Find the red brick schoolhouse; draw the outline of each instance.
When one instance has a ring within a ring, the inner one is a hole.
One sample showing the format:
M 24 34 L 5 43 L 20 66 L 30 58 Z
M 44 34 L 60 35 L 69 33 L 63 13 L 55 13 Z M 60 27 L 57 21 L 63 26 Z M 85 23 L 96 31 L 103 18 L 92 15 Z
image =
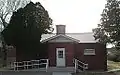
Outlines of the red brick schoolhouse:
M 41 38 L 40 42 L 45 43 L 47 43 L 48 44 L 47 49 L 49 50 L 47 50 L 49 62 L 49 66 L 52 67 L 70 67 L 74 66 L 73 61 L 74 57 L 75 58 L 81 61 L 82 62 L 87 63 L 88 65 L 88 70 L 98 70 L 103 71 L 107 70 L 107 58 L 106 45 L 104 45 L 100 43 L 98 43 L 98 41 L 94 39 L 93 34 L 92 32 L 86 33 L 65 33 L 65 27 L 67 26 L 63 25 L 56 25 L 56 34 L 46 34 L 42 35 L 42 40 Z

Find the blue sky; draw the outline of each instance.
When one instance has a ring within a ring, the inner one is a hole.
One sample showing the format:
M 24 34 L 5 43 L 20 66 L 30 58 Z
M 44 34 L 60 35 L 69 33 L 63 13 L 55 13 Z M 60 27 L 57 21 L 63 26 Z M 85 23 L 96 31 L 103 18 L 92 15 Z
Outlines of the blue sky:
M 40 2 L 45 8 L 48 12 L 50 16 L 53 20 L 53 25 L 55 29 L 55 25 L 61 24 L 66 25 L 66 32 L 69 33 L 77 33 L 88 32 L 92 32 L 92 29 L 96 27 L 97 27 L 97 25 L 99 22 L 101 17 L 100 15 L 105 7 L 106 1 L 107 0 L 31 0 L 34 2 Z M 56 32 L 55 30 L 54 32 Z

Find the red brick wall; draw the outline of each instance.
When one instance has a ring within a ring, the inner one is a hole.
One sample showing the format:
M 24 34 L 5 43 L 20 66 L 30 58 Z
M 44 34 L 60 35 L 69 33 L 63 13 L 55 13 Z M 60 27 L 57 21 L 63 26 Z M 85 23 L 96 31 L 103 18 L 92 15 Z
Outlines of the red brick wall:
M 86 63 L 88 63 L 89 68 L 87 69 L 92 70 L 107 70 L 107 62 L 106 49 L 105 45 L 104 45 L 97 43 L 88 43 L 84 44 L 86 43 L 82 43 L 80 44 L 76 44 L 75 47 L 75 57 L 82 61 Z M 87 48 L 94 48 L 96 53 L 96 55 L 84 55 L 83 51 L 85 51 L 83 50 Z
M 89 69 L 90 70 L 99 70 L 104 71 L 102 70 L 107 70 L 107 62 L 106 49 L 105 45 L 104 45 L 97 43 L 82 43 L 78 44 L 68 43 L 49 43 L 48 50 L 48 56 L 50 60 L 50 66 L 56 66 L 56 48 L 65 48 L 66 64 L 66 66 L 73 66 L 73 62 L 72 61 L 74 57 L 75 57 L 80 60 L 86 63 L 88 63 Z M 96 53 L 96 55 L 88 55 L 88 56 L 83 53 L 85 48 L 94 48 Z
M 66 63 L 66 66 L 73 66 L 72 59 L 73 61 L 74 53 L 74 44 L 70 43 L 50 43 L 48 47 L 48 56 L 50 60 L 50 66 L 56 66 L 56 48 L 65 48 L 65 56 L 66 58 L 65 57 L 66 61 L 65 59 Z

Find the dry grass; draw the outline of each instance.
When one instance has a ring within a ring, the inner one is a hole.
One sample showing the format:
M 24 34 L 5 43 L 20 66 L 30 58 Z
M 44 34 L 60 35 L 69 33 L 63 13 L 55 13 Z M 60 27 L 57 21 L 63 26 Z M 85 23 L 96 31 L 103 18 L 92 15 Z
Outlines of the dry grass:
M 108 71 L 113 71 L 120 70 L 120 62 L 109 61 L 108 59 L 107 63 Z

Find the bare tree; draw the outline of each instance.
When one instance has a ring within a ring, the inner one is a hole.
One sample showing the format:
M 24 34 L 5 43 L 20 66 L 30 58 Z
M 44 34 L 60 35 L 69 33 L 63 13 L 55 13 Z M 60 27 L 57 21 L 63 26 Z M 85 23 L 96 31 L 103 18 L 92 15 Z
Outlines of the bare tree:
M 0 31 L 1 33 L 3 29 L 6 28 L 8 24 L 13 12 L 19 10 L 17 9 L 22 8 L 26 6 L 26 4 L 27 4 L 31 1 L 29 0 L 0 0 L 0 29 L 1 27 Z M 6 56 L 7 53 L 6 44 L 4 40 L 4 39 L 0 33 L 1 36 L 0 37 L 2 43 L 2 47 L 1 47 L 3 62 L 3 66 L 6 66 L 7 54 Z
M 0 0 L 0 23 L 2 26 L 1 25 L 2 28 L 6 27 L 9 21 L 12 14 L 12 12 L 16 11 L 20 8 L 23 7 L 31 1 L 29 0 Z

